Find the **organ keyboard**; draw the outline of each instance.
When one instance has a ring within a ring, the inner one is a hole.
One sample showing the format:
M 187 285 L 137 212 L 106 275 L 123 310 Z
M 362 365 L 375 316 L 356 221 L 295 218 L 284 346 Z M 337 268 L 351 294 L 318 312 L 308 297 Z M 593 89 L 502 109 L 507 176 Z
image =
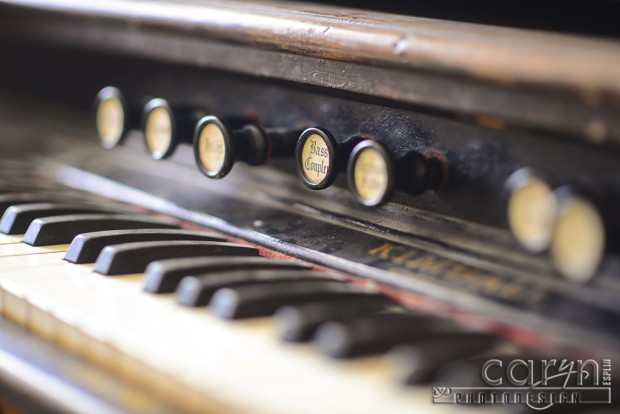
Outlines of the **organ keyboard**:
M 454 391 L 460 386 L 490 395 L 495 385 L 481 377 L 485 361 L 511 361 L 586 360 L 608 367 L 619 352 L 618 218 L 616 212 L 620 196 L 618 157 L 620 79 L 616 71 L 620 49 L 614 32 L 578 26 L 573 33 L 555 34 L 298 3 L 202 1 L 89 1 L 0 1 L 0 51 L 9 58 L 0 65 L 4 87 L 0 102 L 0 408 L 9 412 L 246 412 L 250 413 L 385 412 L 452 412 L 459 408 Z M 548 412 L 617 411 L 617 395 L 602 371 L 567 383 L 581 400 L 554 402 Z M 487 412 L 527 412 L 543 403 L 487 404 L 474 409 Z M 583 380 L 592 381 L 592 390 L 581 390 Z M 514 397 L 523 390 L 511 389 L 505 398 Z M 540 392 L 539 382 L 525 389 Z M 547 371 L 531 374 L 537 382 Z
M 429 412 L 443 412 L 442 408 L 431 406 L 419 390 L 391 387 L 390 377 L 377 357 L 354 362 L 328 362 L 306 346 L 278 344 L 273 318 L 265 317 L 227 324 L 200 308 L 203 303 L 180 307 L 171 294 L 155 295 L 144 292 L 145 276 L 134 264 L 119 270 L 120 276 L 105 277 L 108 272 L 99 268 L 114 247 L 134 249 L 161 243 L 168 251 L 157 251 L 159 258 L 180 254 L 170 251 L 180 244 L 200 243 L 223 248 L 214 253 L 216 263 L 223 253 L 233 255 L 207 274 L 207 281 L 224 271 L 222 285 L 231 287 L 231 291 L 216 291 L 217 299 L 211 302 L 212 312 L 236 319 L 273 313 L 255 306 L 232 314 L 226 294 L 235 293 L 235 276 L 246 277 L 247 281 L 260 281 L 261 277 L 234 268 L 243 268 L 240 254 L 246 255 L 254 250 L 249 246 L 208 242 L 151 241 L 115 244 L 126 240 L 115 240 L 109 236 L 110 230 L 79 235 L 71 244 L 55 244 L 36 247 L 20 242 L 21 236 L 7 237 L 0 246 L 0 265 L 4 271 L 0 279 L 3 316 L 17 324 L 133 384 L 154 392 L 166 403 L 190 412 L 302 412 L 347 411 L 352 400 L 363 403 L 355 412 L 410 412 L 413 403 Z M 383 324 L 390 324 L 390 318 L 401 318 L 400 334 L 404 340 L 408 335 L 404 327 L 414 331 L 422 329 L 419 315 L 409 314 L 385 297 L 381 307 L 374 289 L 349 287 L 342 276 L 308 271 L 310 267 L 301 263 L 271 259 L 260 259 L 265 270 L 269 264 L 275 269 L 263 274 L 281 282 L 263 285 L 269 290 L 285 290 L 280 299 L 283 305 L 296 303 L 293 292 L 286 293 L 285 287 L 302 287 L 299 293 L 320 301 L 333 292 L 339 294 L 334 305 L 353 304 L 368 297 L 374 299 L 351 316 L 385 309 Z M 223 240 L 212 233 L 171 230 L 116 230 L 128 239 L 154 239 L 153 234 L 176 240 L 194 238 Z M 89 234 L 94 237 L 105 237 L 110 245 L 98 244 L 99 256 L 96 263 L 75 264 L 66 261 L 68 252 L 86 248 Z M 81 216 L 58 215 L 52 218 L 73 221 L 102 215 L 85 214 Z M 209 266 L 207 252 L 202 250 L 194 260 L 203 262 L 203 273 Z M 32 219 L 26 235 L 35 227 L 44 232 L 43 219 Z M 136 215 L 144 227 L 163 222 Z M 142 410 L 138 403 L 128 402 L 124 409 Z M 252 269 L 260 268 L 256 257 L 248 257 Z M 109 215 L 107 227 L 114 227 L 117 216 Z M 149 265 L 152 275 L 157 275 L 158 261 Z M 435 317 L 423 317 L 428 322 L 443 323 Z M 187 293 L 190 280 L 180 279 Z M 174 271 L 183 263 L 167 263 Z M 134 223 L 125 221 L 119 226 L 136 227 Z M 198 272 L 196 266 L 190 267 L 184 273 Z M 478 350 L 485 350 L 489 344 L 481 344 Z M 266 305 L 274 306 L 275 295 Z M 300 405 L 301 400 L 313 403 Z M 47 229 L 56 234 L 59 229 Z

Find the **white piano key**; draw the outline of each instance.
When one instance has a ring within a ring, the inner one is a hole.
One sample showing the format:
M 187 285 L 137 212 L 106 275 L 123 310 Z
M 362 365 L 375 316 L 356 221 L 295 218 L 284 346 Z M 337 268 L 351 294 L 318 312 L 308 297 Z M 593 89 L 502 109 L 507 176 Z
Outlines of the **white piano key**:
M 4 316 L 21 326 L 26 326 L 27 322 L 27 303 L 25 299 L 25 295 L 26 293 L 24 288 L 18 284 L 8 282 L 1 285 L 2 305 L 2 312 Z
M 58 326 L 58 322 L 49 309 L 45 295 L 38 295 L 32 292 L 28 297 L 27 301 L 29 312 L 27 323 L 27 327 L 34 333 L 44 339 L 50 342 L 55 342 L 59 327 Z M 0 290 L 3 288 L 0 284 Z
M 11 244 L 19 243 L 21 242 L 23 238 L 23 234 L 19 235 L 12 235 L 0 234 L 0 245 Z
M 54 264 L 66 263 L 63 259 L 65 254 L 64 250 L 63 252 L 50 252 L 43 254 L 15 255 L 17 256 L 0 256 L 0 268 L 6 271 L 8 269 L 18 267 L 37 267 L 45 265 Z
M 37 247 L 22 243 L 13 243 L 11 244 L 0 244 L 0 257 L 18 256 L 25 255 L 31 255 L 48 253 L 57 252 L 66 252 L 70 244 L 54 245 Z

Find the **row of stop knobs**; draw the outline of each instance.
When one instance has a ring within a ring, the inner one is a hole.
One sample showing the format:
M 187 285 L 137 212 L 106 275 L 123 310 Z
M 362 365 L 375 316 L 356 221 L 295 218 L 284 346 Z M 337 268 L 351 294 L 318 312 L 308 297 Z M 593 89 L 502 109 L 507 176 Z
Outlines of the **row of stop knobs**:
M 268 128 L 249 118 L 222 119 L 193 107 L 172 106 L 166 99 L 152 98 L 144 105 L 127 104 L 118 88 L 106 87 L 98 93 L 95 104 L 96 126 L 102 145 L 109 149 L 120 144 L 129 130 L 142 129 L 146 148 L 153 159 L 160 160 L 171 156 L 180 143 L 193 144 L 196 165 L 204 175 L 212 179 L 221 179 L 229 173 L 236 161 L 255 166 L 266 164 L 271 158 L 295 157 L 298 177 L 309 189 L 322 190 L 332 185 L 339 173 L 346 172 L 349 187 L 358 202 L 367 207 L 374 207 L 383 204 L 396 188 L 416 196 L 440 186 L 446 179 L 445 166 L 440 156 L 411 151 L 395 156 L 380 142 L 360 136 L 353 136 L 338 142 L 327 129 L 312 127 L 297 130 Z M 524 250 L 538 254 L 548 251 L 557 270 L 568 279 L 581 283 L 588 281 L 599 271 L 607 249 L 607 225 L 599 208 L 589 197 L 569 186 L 554 186 L 544 173 L 530 168 L 522 168 L 506 180 L 506 213 L 507 223 L 515 239 Z
M 96 126 L 102 145 L 107 148 L 113 148 L 121 143 L 129 130 L 142 129 L 147 150 L 153 159 L 160 160 L 171 156 L 180 143 L 193 144 L 196 163 L 202 173 L 212 179 L 221 179 L 229 173 L 236 162 L 242 162 L 252 166 L 265 165 L 271 158 L 295 157 L 299 178 L 309 189 L 320 190 L 330 187 L 340 173 L 346 172 L 350 189 L 360 203 L 370 208 L 383 204 L 397 187 L 412 194 L 421 194 L 440 185 L 445 175 L 441 160 L 435 156 L 427 156 L 412 151 L 395 158 L 380 142 L 359 136 L 350 137 L 339 143 L 328 130 L 317 127 L 296 130 L 292 129 L 266 128 L 251 118 L 222 118 L 206 114 L 195 106 L 190 107 L 174 106 L 162 98 L 150 99 L 144 106 L 128 104 L 117 87 L 106 87 L 98 93 L 95 104 Z

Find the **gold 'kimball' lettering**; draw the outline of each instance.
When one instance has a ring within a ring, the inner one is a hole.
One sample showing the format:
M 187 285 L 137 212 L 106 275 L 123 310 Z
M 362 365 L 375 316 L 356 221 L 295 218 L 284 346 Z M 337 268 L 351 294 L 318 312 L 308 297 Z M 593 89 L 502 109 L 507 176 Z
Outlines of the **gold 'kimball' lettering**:
M 399 249 L 399 247 L 391 243 L 386 243 L 382 245 L 369 251 L 369 254 L 373 256 L 378 256 L 382 259 L 390 259 L 391 255 L 391 253 L 395 250 Z
M 407 261 L 405 266 L 412 269 L 424 269 L 429 272 L 433 274 L 438 274 L 443 272 L 453 265 L 452 263 L 441 259 L 435 256 L 426 255 Z
M 539 286 L 528 284 L 510 277 L 488 272 L 442 258 L 438 256 L 414 248 L 387 242 L 368 251 L 368 254 L 395 265 L 402 270 L 395 268 L 390 270 L 401 272 L 410 271 L 419 275 L 436 279 L 470 292 L 499 298 L 517 303 L 534 306 L 543 302 L 548 292 Z
M 302 152 L 302 170 L 306 179 L 312 183 L 317 184 L 324 180 L 328 173 L 330 168 L 329 149 L 322 137 L 317 134 L 313 134 L 308 138 L 304 144 Z

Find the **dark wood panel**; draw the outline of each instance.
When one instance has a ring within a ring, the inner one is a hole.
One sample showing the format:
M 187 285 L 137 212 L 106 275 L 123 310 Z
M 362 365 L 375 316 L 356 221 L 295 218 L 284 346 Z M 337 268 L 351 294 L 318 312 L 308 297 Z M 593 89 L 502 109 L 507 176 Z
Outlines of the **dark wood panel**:
M 555 35 L 536 32 L 367 12 L 306 4 L 205 1 L 166 2 L 100 1 L 79 3 L 57 0 L 49 2 L 7 1 L 14 6 L 3 9 L 3 29 L 12 34 L 62 42 L 83 47 L 147 56 L 153 58 L 236 71 L 264 77 L 288 80 L 463 115 L 485 124 L 533 128 L 578 138 L 590 143 L 620 146 L 620 72 L 620 47 L 617 42 L 583 37 Z
M 504 180 L 521 166 L 533 166 L 548 172 L 560 183 L 582 183 L 595 188 L 613 200 L 620 200 L 619 173 L 616 153 L 602 150 L 548 136 L 483 127 L 410 108 L 387 106 L 382 102 L 373 102 L 335 90 L 310 87 L 306 84 L 292 83 L 182 65 L 166 64 L 157 61 L 57 48 L 20 48 L 21 58 L 15 53 L 10 79 L 13 86 L 51 100 L 72 105 L 84 111 L 90 110 L 93 97 L 101 87 L 110 84 L 119 86 L 130 99 L 140 103 L 143 96 L 160 96 L 175 102 L 201 102 L 218 115 L 235 117 L 248 112 L 255 114 L 268 126 L 298 128 L 303 125 L 314 125 L 328 128 L 340 142 L 353 135 L 372 137 L 384 143 L 397 155 L 413 150 L 425 153 L 437 152 L 447 161 L 448 177 L 444 186 L 417 198 L 398 191 L 393 201 L 398 205 L 409 205 L 441 214 L 489 224 L 498 227 L 505 226 L 502 196 Z M 280 169 L 294 175 L 295 168 L 292 159 L 279 163 Z M 327 198 L 327 192 L 319 192 L 315 207 Z M 37 65 L 30 65 L 32 55 L 37 56 Z M 342 176 L 336 185 L 347 187 Z M 191 156 L 187 163 L 194 165 L 194 160 Z M 374 220 L 381 220 L 380 213 Z

